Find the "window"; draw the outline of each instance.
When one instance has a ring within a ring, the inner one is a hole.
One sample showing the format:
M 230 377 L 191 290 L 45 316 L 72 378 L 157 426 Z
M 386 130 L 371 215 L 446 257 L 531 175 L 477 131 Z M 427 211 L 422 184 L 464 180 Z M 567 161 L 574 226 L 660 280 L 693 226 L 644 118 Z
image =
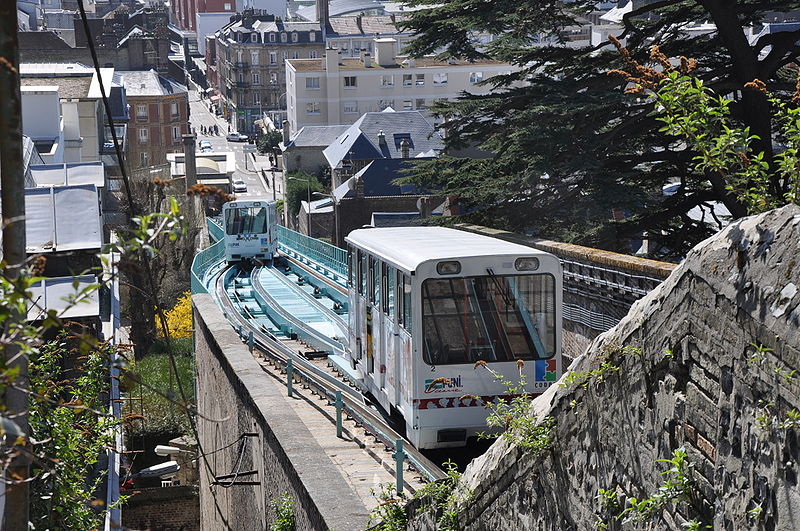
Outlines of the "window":
M 411 297 L 411 280 L 409 276 L 405 275 L 401 272 L 397 270 L 397 309 L 398 323 L 410 332 L 412 328 L 412 321 L 411 314 L 412 310 Z
M 308 103 L 307 104 L 307 111 L 306 109 L 307 114 L 319 114 L 320 112 L 320 106 L 319 102 L 310 102 Z
M 281 33 L 281 41 L 282 43 L 286 43 L 287 41 L 287 34 L 285 33 Z
M 238 72 L 238 82 L 240 83 L 244 83 L 244 74 L 240 72 L 239 74 Z
M 395 268 L 389 266 L 385 266 L 384 283 L 384 303 L 385 309 L 384 311 L 387 315 L 390 321 L 394 321 L 395 317 L 395 288 L 394 284 L 395 280 L 396 272 Z
M 306 88 L 307 90 L 312 89 L 318 89 L 320 88 L 319 77 L 310 77 L 306 78 Z
M 483 73 L 481 72 L 471 72 L 469 77 L 470 83 L 475 84 L 481 82 L 483 79 Z
M 390 107 L 394 108 L 394 100 L 380 100 L 379 105 L 379 110 L 382 111 Z
M 253 106 L 259 106 L 261 105 L 261 101 L 260 92 L 257 91 L 253 93 Z
M 275 52 L 269 52 L 269 63 L 272 65 L 276 65 L 277 63 L 277 53 Z
M 300 59 L 300 52 L 298 51 L 293 51 L 292 54 L 292 59 Z
M 251 53 L 251 63 L 254 67 L 255 66 L 259 65 L 260 60 L 259 59 L 259 52 L 255 51 L 254 51 L 252 52 Z
M 224 3 L 224 10 L 226 11 L 230 11 L 231 9 L 231 3 Z
M 413 84 L 413 75 L 411 74 L 403 74 L 403 86 L 412 86 Z
M 243 61 L 243 51 L 241 50 L 237 50 L 237 63 L 242 63 Z
M 403 105 L 403 110 L 406 111 L 412 111 L 413 109 L 413 104 L 412 100 L 404 100 Z
M 257 43 L 258 41 L 258 33 L 251 33 L 251 37 L 250 42 L 253 43 Z
M 149 138 L 149 130 L 146 128 L 139 128 L 138 131 L 138 139 L 140 144 L 145 144 L 148 142 Z
M 269 36 L 269 42 L 275 42 L 276 40 L 276 34 L 274 33 L 270 33 Z
M 140 157 L 140 166 L 144 167 L 149 165 L 149 153 L 144 151 L 139 153 Z
M 448 74 L 446 73 L 434 73 L 433 76 L 433 85 L 446 85 L 448 80 Z
M 359 250 L 358 252 L 359 262 L 359 294 L 365 294 L 367 290 L 366 288 L 367 278 L 367 255 L 363 252 Z
M 416 99 L 416 109 L 424 109 L 426 105 L 426 100 L 424 99 Z
M 287 51 L 284 51 L 283 53 L 283 57 L 284 61 L 288 59 L 289 57 L 289 55 Z
M 260 85 L 260 74 L 258 73 L 253 73 L 252 76 L 252 83 L 255 85 Z
M 416 74 L 416 82 L 415 82 L 417 86 L 421 86 L 425 85 L 425 74 Z
M 173 118 L 177 117 L 179 113 L 178 108 L 178 104 L 176 103 L 171 103 L 170 106 L 170 113 Z
M 309 42 L 315 42 L 316 40 L 316 33 L 312 31 L 310 32 L 309 33 Z
M 275 72 L 270 72 L 270 84 L 273 85 L 277 84 L 278 82 L 278 74 Z
M 267 233 L 267 211 L 266 207 L 240 207 L 227 210 L 225 216 L 225 230 L 227 235 Z
M 298 34 L 297 32 L 293 32 L 291 36 L 292 38 L 292 42 L 294 43 L 298 42 Z
M 181 135 L 180 126 L 172 126 L 172 136 L 173 144 L 181 139 Z
M 343 105 L 343 113 L 346 114 L 354 114 L 358 113 L 358 102 L 352 101 L 354 102 L 345 102 Z
M 393 75 L 382 75 L 381 78 L 381 86 L 384 87 L 390 87 L 394 86 Z
M 347 88 L 353 88 L 357 87 L 357 80 L 356 76 L 344 76 L 344 87 Z
M 348 265 L 349 263 L 348 272 L 348 288 L 353 288 L 355 284 L 355 280 L 357 268 L 357 255 L 355 251 L 352 247 L 348 245 L 347 254 L 348 252 Z
M 371 292 L 371 300 L 379 309 L 381 306 L 381 263 L 374 259 L 370 258 L 370 268 L 372 273 Z
M 317 51 L 313 51 L 313 50 L 309 52 L 309 57 L 310 59 L 314 59 L 318 57 L 318 55 Z
M 148 113 L 147 106 L 145 105 L 137 105 L 136 108 L 136 114 L 137 120 L 143 121 L 142 120 L 146 121 L 148 118 Z

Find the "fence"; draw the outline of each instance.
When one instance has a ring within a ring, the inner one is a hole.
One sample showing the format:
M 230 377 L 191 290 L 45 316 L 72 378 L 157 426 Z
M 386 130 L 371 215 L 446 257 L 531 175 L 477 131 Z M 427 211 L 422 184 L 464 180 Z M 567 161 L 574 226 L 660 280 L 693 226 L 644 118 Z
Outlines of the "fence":
M 223 261 L 225 248 L 223 238 L 224 232 L 220 221 L 214 218 L 206 217 L 210 240 L 217 242 L 196 254 L 192 263 L 191 270 L 191 286 L 193 294 L 202 293 L 208 293 L 205 278 L 214 265 L 219 264 Z
M 223 239 L 224 235 L 224 228 L 222 224 L 222 220 L 219 218 L 206 217 L 207 225 L 210 238 L 212 242 L 218 242 Z
M 347 278 L 347 252 L 343 249 L 314 238 L 307 236 L 282 226 L 277 226 L 278 244 L 282 251 L 300 254 L 306 258 L 328 269 L 344 278 Z

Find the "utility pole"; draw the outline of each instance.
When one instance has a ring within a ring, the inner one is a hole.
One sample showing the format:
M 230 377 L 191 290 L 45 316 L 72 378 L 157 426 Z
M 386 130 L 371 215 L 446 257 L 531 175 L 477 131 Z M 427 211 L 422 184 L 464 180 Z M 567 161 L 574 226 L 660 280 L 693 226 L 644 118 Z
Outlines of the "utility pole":
M 22 136 L 17 14 L 17 2 L 0 2 L 0 95 L 0 176 L 2 212 L 2 245 L 5 274 L 15 280 L 26 260 L 25 201 Z M 17 451 L 5 474 L 5 508 L 2 529 L 9 531 L 22 531 L 28 529 L 29 511 L 29 495 L 28 480 L 30 473 L 30 459 L 26 446 L 16 446 Z M 4 398 L 6 413 L 17 424 L 27 440 L 29 433 L 27 414 L 28 404 L 27 390 L 28 386 L 27 359 L 25 355 L 20 356 L 19 347 L 9 342 L 2 352 L 8 368 L 18 368 L 19 372 L 15 382 L 15 388 L 7 387 Z M 27 315 L 16 313 L 9 318 L 20 322 L 26 319 Z M 5 443 L 13 441 L 14 436 L 6 436 Z

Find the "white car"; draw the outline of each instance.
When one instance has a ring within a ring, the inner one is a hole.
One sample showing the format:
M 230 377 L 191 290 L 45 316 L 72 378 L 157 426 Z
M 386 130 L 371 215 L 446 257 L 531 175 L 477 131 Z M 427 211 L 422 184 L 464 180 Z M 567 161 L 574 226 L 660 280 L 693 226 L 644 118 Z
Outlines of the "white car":
M 228 133 L 226 137 L 228 141 L 239 142 L 245 142 L 248 140 L 248 136 L 244 134 L 236 132 L 230 132 L 232 133 Z
M 209 140 L 201 140 L 200 143 L 200 150 L 204 152 L 213 150 L 213 146 Z
M 236 179 L 232 181 L 232 187 L 234 192 L 247 192 L 247 186 L 245 182 L 240 179 Z

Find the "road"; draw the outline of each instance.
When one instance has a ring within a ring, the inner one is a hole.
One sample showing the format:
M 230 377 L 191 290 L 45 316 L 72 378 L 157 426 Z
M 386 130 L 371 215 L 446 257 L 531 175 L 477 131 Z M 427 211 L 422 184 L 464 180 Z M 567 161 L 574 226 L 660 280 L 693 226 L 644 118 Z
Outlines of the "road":
M 236 169 L 233 175 L 234 179 L 240 178 L 247 184 L 247 192 L 235 193 L 238 198 L 247 198 L 262 197 L 281 199 L 282 195 L 278 189 L 274 195 L 271 186 L 273 182 L 277 183 L 280 179 L 274 180 L 269 170 L 270 165 L 266 157 L 258 155 L 254 157 L 244 152 L 244 143 L 238 142 L 228 142 L 225 136 L 228 131 L 228 124 L 223 118 L 215 116 L 208 110 L 209 100 L 200 98 L 200 94 L 193 88 L 189 88 L 190 120 L 191 126 L 197 135 L 198 140 L 210 140 L 214 151 L 234 151 L 236 159 Z M 219 131 L 219 135 L 202 135 L 201 126 L 210 127 L 217 124 Z

